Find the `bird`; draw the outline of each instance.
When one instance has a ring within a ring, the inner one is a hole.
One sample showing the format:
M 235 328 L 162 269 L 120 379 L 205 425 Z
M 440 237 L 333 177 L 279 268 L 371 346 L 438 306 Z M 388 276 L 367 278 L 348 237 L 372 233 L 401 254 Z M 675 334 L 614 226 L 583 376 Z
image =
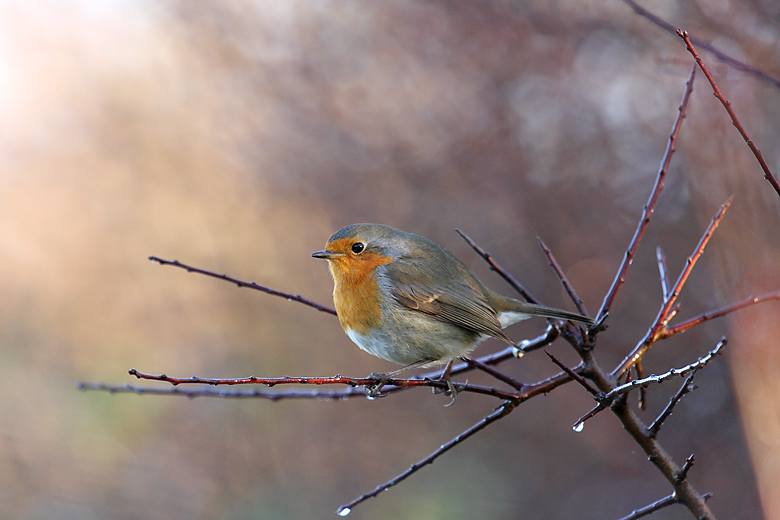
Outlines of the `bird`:
M 339 321 L 347 336 L 364 351 L 382 359 L 401 365 L 401 369 L 385 374 L 371 374 L 386 382 L 388 374 L 395 374 L 408 368 L 447 365 L 442 377 L 453 398 L 457 393 L 449 378 L 453 361 L 467 355 L 481 342 L 493 336 L 511 346 L 519 347 L 502 329 L 520 321 L 535 316 L 594 324 L 591 318 L 573 312 L 524 302 L 498 294 L 487 287 L 453 254 L 438 244 L 424 237 L 380 224 L 360 223 L 346 226 L 335 232 L 327 241 L 324 249 L 313 253 L 312 257 L 326 260 L 334 283 L 333 299 Z M 378 388 L 371 390 L 377 396 Z

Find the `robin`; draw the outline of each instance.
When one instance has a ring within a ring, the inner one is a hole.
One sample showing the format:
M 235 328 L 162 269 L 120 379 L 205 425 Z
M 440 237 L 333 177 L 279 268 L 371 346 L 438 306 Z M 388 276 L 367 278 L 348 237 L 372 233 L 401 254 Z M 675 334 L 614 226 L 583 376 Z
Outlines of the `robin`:
M 454 388 L 449 380 L 449 372 L 454 360 L 470 353 L 481 341 L 493 337 L 513 346 L 519 346 L 501 329 L 532 316 L 580 321 L 591 325 L 593 321 L 588 317 L 562 310 L 523 302 L 493 292 L 477 279 L 463 263 L 443 247 L 421 236 L 379 224 L 353 224 L 340 229 L 329 238 L 324 250 L 313 253 L 311 257 L 326 259 L 334 282 L 333 298 L 340 324 L 348 336 L 363 350 L 378 357 L 405 366 L 391 375 L 408 368 L 447 364 L 443 377 L 451 394 L 455 396 Z

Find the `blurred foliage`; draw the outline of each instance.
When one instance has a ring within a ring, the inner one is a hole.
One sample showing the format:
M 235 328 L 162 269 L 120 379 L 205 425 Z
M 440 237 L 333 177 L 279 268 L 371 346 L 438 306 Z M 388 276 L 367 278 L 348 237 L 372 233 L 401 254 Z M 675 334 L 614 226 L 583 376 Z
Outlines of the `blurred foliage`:
M 483 416 L 494 403 L 469 395 L 445 410 L 446 399 L 414 391 L 383 400 L 338 403 L 238 401 L 82 394 L 74 389 L 77 379 L 126 382 L 129 367 L 184 376 L 361 375 L 390 368 L 352 346 L 333 318 L 292 303 L 147 262 L 148 254 L 177 259 L 330 303 L 330 281 L 323 264 L 308 257 L 341 225 L 362 221 L 382 222 L 427 236 L 451 249 L 495 289 L 508 292 L 451 230 L 462 228 L 549 305 L 569 305 L 535 241 L 543 236 L 591 312 L 597 309 L 623 254 L 661 159 L 692 62 L 681 42 L 638 17 L 621 2 L 420 0 L 78 2 L 9 2 L 0 7 L 0 323 L 0 518 L 327 518 L 338 505 L 395 475 Z M 570 426 L 593 402 L 572 385 L 535 400 L 404 483 L 354 511 L 354 518 L 617 518 L 670 492 L 609 414 L 601 414 L 576 435 Z M 660 302 L 654 247 L 662 246 L 674 276 L 718 205 L 733 193 L 736 199 L 681 299 L 683 317 L 780 287 L 779 201 L 700 76 L 661 201 L 597 350 L 603 364 L 617 362 L 644 333 Z M 698 391 L 686 398 L 660 435 L 678 461 L 696 452 L 691 478 L 721 518 L 779 518 L 780 370 L 778 305 L 771 303 L 707 325 L 656 347 L 645 360 L 648 373 L 688 363 L 729 335 L 728 353 L 697 376 Z M 774 76 L 780 75 L 780 11 L 776 2 L 652 2 L 643 6 Z M 780 92 L 701 54 L 774 171 L 780 170 Z M 521 380 L 535 380 L 555 372 L 545 356 L 526 356 L 514 369 Z M 676 385 L 651 389 L 649 419 L 663 407 Z M 513 327 L 513 338 L 536 335 L 544 325 L 537 321 Z M 652 518 L 688 518 L 680 507 L 665 510 Z M 555 354 L 568 360 L 566 346 L 556 345 Z

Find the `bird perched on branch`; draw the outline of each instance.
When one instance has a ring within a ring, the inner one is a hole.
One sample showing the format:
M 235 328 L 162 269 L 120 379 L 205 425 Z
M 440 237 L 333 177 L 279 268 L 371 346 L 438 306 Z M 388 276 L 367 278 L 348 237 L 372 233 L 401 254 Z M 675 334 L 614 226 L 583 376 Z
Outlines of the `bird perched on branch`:
M 324 249 L 311 254 L 315 258 L 327 259 L 334 282 L 333 298 L 339 320 L 347 335 L 363 350 L 378 357 L 405 366 L 401 369 L 439 364 L 448 364 L 443 377 L 454 397 L 454 389 L 449 381 L 449 371 L 454 360 L 471 352 L 480 341 L 493 337 L 517 347 L 502 329 L 532 316 L 580 321 L 589 324 L 594 323 L 590 318 L 572 312 L 523 302 L 497 294 L 480 282 L 461 261 L 443 247 L 421 236 L 378 224 L 353 224 L 340 229 L 329 238 Z

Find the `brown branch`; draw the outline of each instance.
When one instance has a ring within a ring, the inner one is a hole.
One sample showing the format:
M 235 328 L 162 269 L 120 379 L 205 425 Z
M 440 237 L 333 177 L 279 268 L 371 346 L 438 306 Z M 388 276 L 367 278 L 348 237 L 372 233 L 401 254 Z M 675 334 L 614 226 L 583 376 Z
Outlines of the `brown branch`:
M 780 290 L 755 297 L 750 297 L 738 302 L 730 304 L 721 308 L 706 312 L 677 325 L 663 329 L 659 335 L 659 339 L 664 339 L 686 331 L 691 328 L 709 320 L 717 318 L 753 305 L 772 300 L 780 300 Z
M 329 314 L 336 315 L 336 311 L 329 307 L 318 303 L 298 295 L 283 292 L 252 282 L 247 282 L 224 274 L 220 274 L 210 271 L 187 265 L 176 260 L 165 260 L 151 255 L 148 259 L 161 265 L 167 265 L 177 267 L 187 271 L 207 276 L 229 282 L 241 287 L 245 287 L 260 291 L 275 296 L 281 297 L 291 301 L 295 301 Z
M 718 49 L 711 44 L 701 39 L 691 36 L 691 40 L 695 45 L 708 51 L 721 61 L 736 69 L 751 75 L 776 87 L 780 87 L 780 80 L 757 68 L 735 58 Z M 623 2 L 633 9 L 636 13 L 667 32 L 673 35 L 678 31 L 677 27 L 640 6 L 633 0 L 623 0 Z
M 524 298 L 529 303 L 539 304 L 540 302 L 527 291 L 524 286 L 492 259 L 491 255 L 479 246 L 469 237 L 459 229 L 455 230 L 476 253 L 486 261 L 490 267 L 490 269 L 498 274 Z
M 764 177 L 772 186 L 778 195 L 780 195 L 780 185 L 770 170 L 760 151 L 755 145 L 742 126 L 732 108 L 731 103 L 721 93 L 713 78 L 696 52 L 686 31 L 682 31 L 678 29 L 676 32 L 684 41 L 688 50 L 691 54 L 705 75 L 713 90 L 714 94 L 724 107 L 732 121 L 733 125 L 738 131 L 756 158 L 764 173 Z
M 330 377 L 287 377 L 267 378 L 252 376 L 240 378 L 206 378 L 194 377 L 184 378 L 169 376 L 165 374 L 154 374 L 144 373 L 132 368 L 127 372 L 139 379 L 166 382 L 175 386 L 182 384 L 201 384 L 214 386 L 225 385 L 259 384 L 271 387 L 288 384 L 311 385 L 321 385 L 340 384 L 355 387 L 359 386 L 370 387 L 377 384 L 377 377 L 353 378 L 338 375 Z M 387 386 L 403 388 L 412 387 L 430 387 L 444 390 L 448 389 L 446 381 L 414 378 L 410 379 L 390 378 L 383 382 Z M 501 391 L 495 388 L 463 383 L 457 383 L 458 390 L 496 397 L 506 400 L 518 400 L 518 394 Z
M 606 294 L 600 309 L 596 315 L 596 321 L 602 320 L 609 311 L 617 293 L 624 281 L 626 273 L 633 260 L 643 235 L 649 223 L 656 204 L 663 188 L 665 178 L 673 154 L 675 150 L 677 138 L 683 122 L 686 116 L 686 109 L 693 87 L 693 83 L 695 76 L 695 67 L 693 67 L 686 83 L 686 87 L 680 104 L 678 108 L 678 114 L 675 121 L 657 174 L 655 183 L 636 228 L 635 232 L 627 249 L 610 288 Z
M 347 516 L 355 506 L 363 502 L 376 496 L 382 492 L 406 479 L 424 466 L 433 463 L 437 458 L 475 434 L 484 429 L 488 426 L 505 417 L 514 410 L 518 403 L 515 401 L 505 401 L 501 406 L 478 422 L 451 440 L 444 444 L 427 456 L 411 466 L 405 471 L 387 482 L 378 486 L 373 490 L 339 507 L 336 512 L 339 516 Z
M 624 374 L 629 368 L 639 360 L 659 337 L 671 316 L 675 302 L 682 288 L 696 263 L 703 253 L 708 242 L 734 198 L 732 196 L 722 205 L 710 223 L 693 252 L 686 261 L 686 265 L 681 272 L 669 296 L 663 303 L 655 320 L 644 337 L 624 359 L 619 366 L 612 371 L 612 376 L 618 378 Z
M 546 245 L 541 238 L 537 237 L 538 242 L 543 251 L 548 259 L 548 263 L 558 277 L 567 293 L 572 300 L 580 314 L 584 316 L 588 316 L 588 313 L 583 303 L 568 280 L 562 269 L 555 259 L 550 249 Z

